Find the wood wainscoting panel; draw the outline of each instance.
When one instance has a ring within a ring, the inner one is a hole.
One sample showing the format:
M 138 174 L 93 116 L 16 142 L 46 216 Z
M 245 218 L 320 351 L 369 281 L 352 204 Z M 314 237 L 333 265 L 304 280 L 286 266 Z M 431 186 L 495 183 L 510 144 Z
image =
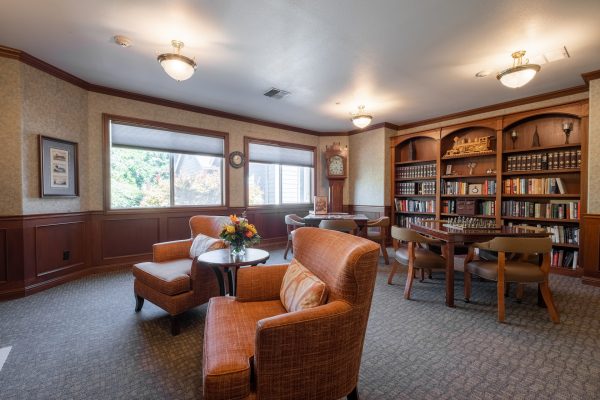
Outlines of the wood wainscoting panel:
M 191 237 L 191 233 L 190 229 L 189 222 L 191 215 L 187 216 L 167 216 L 166 229 L 166 240 L 169 241 L 187 239 Z
M 84 267 L 86 250 L 85 247 L 85 225 L 83 221 L 53 223 L 35 226 L 35 273 L 37 278 L 63 271 Z
M 580 244 L 580 248 L 583 264 L 583 273 L 582 282 L 585 283 L 600 286 L 600 215 L 596 214 L 584 214 L 581 225 Z
M 8 260 L 7 239 L 7 229 L 0 229 L 0 282 L 6 282 L 8 279 Z
M 160 242 L 160 218 L 156 217 L 134 218 L 125 218 L 111 217 L 102 221 L 101 226 L 102 259 L 106 264 L 112 260 L 124 257 L 151 256 L 152 252 L 152 245 L 156 243 Z

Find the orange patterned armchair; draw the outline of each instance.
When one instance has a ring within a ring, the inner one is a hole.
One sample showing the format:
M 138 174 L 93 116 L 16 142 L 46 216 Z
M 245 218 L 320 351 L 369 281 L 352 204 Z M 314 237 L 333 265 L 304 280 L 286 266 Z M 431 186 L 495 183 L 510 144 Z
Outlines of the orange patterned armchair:
M 228 399 L 338 399 L 347 395 L 349 399 L 356 399 L 359 368 L 376 275 L 379 246 L 372 241 L 334 231 L 304 227 L 293 231 L 294 258 L 326 285 L 328 294 L 325 304 L 299 311 L 287 312 L 280 298 L 280 290 L 288 265 L 260 266 L 239 269 L 237 284 L 237 297 L 214 297 L 209 302 L 205 326 L 203 361 L 203 391 L 205 400 Z
M 145 298 L 170 314 L 171 318 L 171 333 L 176 336 L 179 332 L 179 325 L 176 316 L 187 310 L 207 302 L 212 297 L 220 295 L 219 286 L 213 271 L 208 269 L 198 267 L 194 259 L 190 258 L 190 250 L 193 240 L 199 233 L 216 238 L 218 237 L 223 225 L 228 222 L 228 218 L 219 216 L 193 216 L 189 222 L 192 237 L 189 239 L 153 244 L 153 261 L 135 264 L 133 268 L 134 282 L 134 292 L 136 299 L 136 312 L 141 311 Z M 224 247 L 223 243 L 217 243 L 218 247 Z

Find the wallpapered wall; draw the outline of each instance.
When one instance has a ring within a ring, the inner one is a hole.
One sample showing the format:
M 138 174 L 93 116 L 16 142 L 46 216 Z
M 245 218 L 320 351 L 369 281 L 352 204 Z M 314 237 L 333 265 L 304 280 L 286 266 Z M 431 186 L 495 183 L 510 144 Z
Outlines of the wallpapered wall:
M 323 166 L 325 146 L 339 141 L 343 147 L 348 145 L 348 137 L 320 137 L 156 105 L 87 91 L 15 60 L 0 58 L 0 136 L 5 154 L 0 160 L 0 179 L 5 189 L 0 192 L 0 215 L 11 215 L 103 210 L 103 137 L 102 114 L 106 113 L 225 132 L 229 133 L 229 151 L 244 150 L 244 136 L 315 146 L 319 153 L 316 163 L 317 194 L 328 194 L 328 185 Z M 39 159 L 38 134 L 65 139 L 79 143 L 79 164 L 80 198 L 39 198 Z M 230 175 L 230 207 L 243 207 L 244 169 L 234 169 L 228 166 Z M 344 204 L 349 204 L 349 184 L 344 188 Z
M 588 181 L 588 213 L 600 214 L 600 174 L 597 172 L 600 171 L 600 78 L 590 82 L 590 86 L 589 95 L 590 99 L 589 114 L 589 148 Z

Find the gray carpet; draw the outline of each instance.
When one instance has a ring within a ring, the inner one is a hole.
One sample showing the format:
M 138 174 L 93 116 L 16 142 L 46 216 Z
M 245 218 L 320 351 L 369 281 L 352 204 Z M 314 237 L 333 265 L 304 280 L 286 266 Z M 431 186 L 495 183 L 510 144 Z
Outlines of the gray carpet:
M 386 284 L 389 267 L 382 264 L 377 282 L 364 351 L 359 386 L 360 399 L 600 399 L 600 289 L 582 285 L 577 279 L 553 275 L 551 283 L 562 320 L 560 325 L 551 324 L 545 310 L 536 306 L 535 288 L 527 289 L 523 305 L 507 300 L 507 324 L 496 323 L 495 287 L 492 283 L 474 282 L 473 301 L 470 305 L 458 300 L 456 309 L 445 308 L 443 275 L 423 283 L 415 282 L 412 301 L 406 301 L 401 297 L 406 270 L 396 276 L 393 287 Z M 128 270 L 91 276 L 26 298 L 0 303 L 0 347 L 13 346 L 0 373 L 0 399 L 201 399 L 201 360 L 203 325 L 206 307 L 202 306 L 184 315 L 181 322 L 182 332 L 177 338 L 169 335 L 169 321 L 164 312 L 147 302 L 139 315 L 133 312 L 132 278 Z M 280 262 L 282 251 L 273 251 L 272 263 Z M 458 278 L 456 298 L 461 298 L 462 282 Z

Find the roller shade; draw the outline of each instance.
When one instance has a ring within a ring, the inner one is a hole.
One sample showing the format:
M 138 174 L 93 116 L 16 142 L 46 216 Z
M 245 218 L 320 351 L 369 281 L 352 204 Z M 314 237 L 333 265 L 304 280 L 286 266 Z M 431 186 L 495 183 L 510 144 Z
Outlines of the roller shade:
M 314 153 L 312 150 L 296 149 L 256 143 L 249 143 L 249 161 L 252 162 L 290 165 L 310 167 L 314 167 Z
M 220 157 L 224 157 L 224 139 L 220 137 L 206 136 L 195 134 L 170 131 L 147 127 L 123 124 L 111 122 L 111 142 L 113 146 L 122 147 L 187 154 L 196 154 Z

